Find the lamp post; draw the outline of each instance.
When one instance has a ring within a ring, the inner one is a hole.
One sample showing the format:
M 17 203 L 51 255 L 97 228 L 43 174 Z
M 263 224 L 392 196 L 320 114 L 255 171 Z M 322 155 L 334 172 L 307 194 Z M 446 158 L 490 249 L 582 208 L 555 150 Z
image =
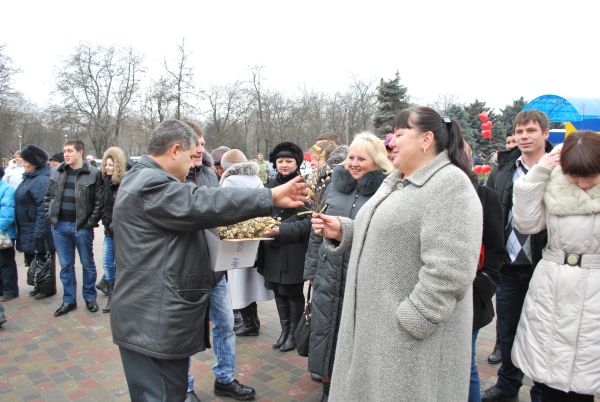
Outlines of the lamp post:
M 19 150 L 23 149 L 22 148 L 22 135 L 19 134 L 18 136 L 19 142 Z

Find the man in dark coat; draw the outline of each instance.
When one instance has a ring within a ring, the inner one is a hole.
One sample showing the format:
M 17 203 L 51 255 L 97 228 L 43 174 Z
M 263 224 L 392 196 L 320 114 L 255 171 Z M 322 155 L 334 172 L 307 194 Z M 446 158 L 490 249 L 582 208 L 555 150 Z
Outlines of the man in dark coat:
M 502 268 L 502 275 L 496 295 L 498 328 L 500 336 L 502 363 L 498 371 L 498 383 L 482 392 L 482 402 L 496 402 L 516 399 L 522 384 L 523 372 L 513 364 L 511 358 L 511 351 L 524 300 L 533 271 L 542 256 L 542 251 L 547 241 L 546 231 L 531 235 L 523 235 L 513 228 L 512 219 L 512 195 L 514 181 L 527 174 L 528 170 L 535 165 L 544 154 L 553 148 L 547 140 L 549 132 L 549 123 L 546 114 L 536 110 L 525 110 L 516 115 L 513 125 L 518 148 L 498 152 L 498 167 L 488 178 L 487 186 L 493 189 L 497 192 L 502 208 L 502 223 L 505 230 L 506 249 L 509 259 Z M 535 384 L 531 389 L 531 401 L 536 402 L 541 401 L 541 392 Z
M 45 198 L 45 209 L 48 219 L 52 225 L 52 235 L 61 266 L 60 278 L 63 284 L 64 293 L 62 305 L 55 311 L 54 316 L 60 316 L 66 314 L 77 307 L 76 294 L 75 260 L 74 255 L 77 248 L 83 271 L 83 279 L 82 292 L 87 309 L 91 312 L 97 312 L 99 308 L 96 301 L 97 294 L 95 289 L 96 275 L 96 269 L 93 253 L 94 228 L 98 225 L 100 217 L 102 193 L 102 176 L 99 170 L 84 159 L 84 145 L 82 141 L 74 139 L 66 142 L 63 147 L 65 162 L 61 164 L 51 172 L 47 192 Z
M 209 307 L 209 318 L 213 326 L 213 342 L 215 346 L 213 349 L 216 361 L 213 369 L 216 379 L 216 384 L 231 384 L 227 387 L 219 386 L 219 392 L 227 396 L 231 396 L 237 399 L 248 400 L 256 396 L 253 388 L 240 383 L 235 379 L 236 363 L 236 354 L 235 335 L 233 327 L 233 313 L 227 279 L 225 275 L 226 271 L 212 272 L 211 293 Z M 197 137 L 196 149 L 192 156 L 192 166 L 189 171 L 186 181 L 194 184 L 199 187 L 219 188 L 219 180 L 212 165 L 212 157 L 205 150 L 205 142 L 203 130 L 193 122 L 186 122 L 194 131 Z M 199 402 L 200 400 L 194 392 L 194 377 L 188 372 L 188 381 L 186 402 Z M 190 360 L 190 372 L 191 370 L 191 358 Z
M 306 191 L 304 184 L 296 180 L 274 189 L 218 189 L 200 188 L 184 182 L 190 167 L 197 140 L 194 131 L 182 121 L 169 120 L 160 124 L 150 138 L 148 152 L 124 177 L 114 206 L 113 221 L 116 249 L 117 279 L 112 300 L 111 323 L 113 340 L 119 347 L 132 401 L 160 400 L 165 401 L 183 401 L 186 396 L 189 357 L 209 346 L 207 316 L 211 287 L 211 277 L 207 245 L 202 229 L 231 224 L 242 220 L 271 214 L 274 205 L 281 207 L 296 207 L 302 205 Z M 232 385 L 215 383 L 215 393 Z

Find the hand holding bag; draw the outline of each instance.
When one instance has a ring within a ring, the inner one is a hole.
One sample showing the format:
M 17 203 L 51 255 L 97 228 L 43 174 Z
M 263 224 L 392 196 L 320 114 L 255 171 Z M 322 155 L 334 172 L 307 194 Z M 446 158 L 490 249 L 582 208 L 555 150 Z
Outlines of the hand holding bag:
M 31 262 L 27 274 L 27 283 L 39 291 L 45 291 L 53 288 L 52 256 L 48 248 L 46 241 L 44 239 L 44 246 L 38 248 L 43 248 L 43 250 L 36 250 L 35 257 Z
M 310 340 L 311 328 L 311 320 L 312 312 L 311 299 L 311 295 L 312 285 L 309 285 L 306 304 L 303 314 L 298 323 L 296 329 L 295 333 L 296 349 L 299 355 L 304 357 L 308 357 Z

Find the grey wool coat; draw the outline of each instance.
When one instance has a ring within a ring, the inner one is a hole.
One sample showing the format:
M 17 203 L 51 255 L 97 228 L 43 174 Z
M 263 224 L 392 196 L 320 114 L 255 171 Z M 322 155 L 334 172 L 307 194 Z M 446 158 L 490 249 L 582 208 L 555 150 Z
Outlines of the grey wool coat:
M 474 188 L 467 176 L 450 162 L 445 150 L 418 171 L 404 179 L 397 171 L 391 174 L 359 212 L 354 223 L 346 218 L 339 218 L 342 223 L 343 237 L 336 249 L 342 251 L 352 245 L 329 401 L 467 401 L 469 383 L 472 322 L 472 284 L 475 276 L 482 236 L 482 208 Z M 327 240 L 330 248 L 336 246 Z

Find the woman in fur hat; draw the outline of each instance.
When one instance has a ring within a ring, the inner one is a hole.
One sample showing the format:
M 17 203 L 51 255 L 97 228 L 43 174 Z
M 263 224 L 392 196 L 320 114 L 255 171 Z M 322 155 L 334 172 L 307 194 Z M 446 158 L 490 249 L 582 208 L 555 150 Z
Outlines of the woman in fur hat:
M 17 231 L 17 250 L 23 252 L 25 257 L 25 265 L 29 266 L 36 253 L 43 254 L 50 250 L 52 259 L 51 268 L 52 273 L 50 282 L 35 287 L 29 294 L 39 300 L 56 294 L 55 265 L 55 249 L 50 227 L 45 212 L 44 199 L 48 185 L 51 169 L 47 164 L 48 156 L 44 150 L 34 145 L 27 145 L 21 152 L 24 170 L 23 180 L 17 189 L 15 195 Z
M 255 267 L 228 271 L 228 284 L 230 289 L 232 308 L 240 312 L 243 322 L 234 328 L 235 334 L 239 336 L 255 336 L 259 335 L 260 323 L 257 310 L 257 301 L 273 300 L 273 293 L 264 286 L 264 278 Z M 220 183 L 221 187 L 254 188 L 263 188 L 262 180 L 258 177 L 259 167 L 255 162 L 248 162 L 246 157 L 239 149 L 233 149 L 224 153 L 221 159 L 221 165 L 224 170 Z
M 106 307 L 101 310 L 105 313 L 110 312 L 110 307 L 111 297 L 114 285 L 116 268 L 115 263 L 114 244 L 112 226 L 112 216 L 113 208 L 118 189 L 127 167 L 126 158 L 124 153 L 119 147 L 110 147 L 104 153 L 102 162 L 103 190 L 103 195 L 101 205 L 101 217 L 105 229 L 103 262 L 104 268 L 104 274 L 101 281 L 95 286 L 109 297 Z
M 281 335 L 272 347 L 283 352 L 292 350 L 296 347 L 294 334 L 296 326 L 303 312 L 304 306 L 303 282 L 304 260 L 308 244 L 311 224 L 309 215 L 298 216 L 297 213 L 306 208 L 297 209 L 275 209 L 274 218 L 281 218 L 281 224 L 266 235 L 273 237 L 273 241 L 262 242 L 262 254 L 259 259 L 259 271 L 265 278 L 265 286 L 274 292 L 278 312 L 282 329 Z M 289 142 L 284 142 L 277 145 L 269 155 L 269 160 L 277 171 L 277 175 L 267 183 L 267 187 L 272 188 L 289 181 L 300 174 L 300 167 L 303 161 L 303 152 L 297 145 Z

